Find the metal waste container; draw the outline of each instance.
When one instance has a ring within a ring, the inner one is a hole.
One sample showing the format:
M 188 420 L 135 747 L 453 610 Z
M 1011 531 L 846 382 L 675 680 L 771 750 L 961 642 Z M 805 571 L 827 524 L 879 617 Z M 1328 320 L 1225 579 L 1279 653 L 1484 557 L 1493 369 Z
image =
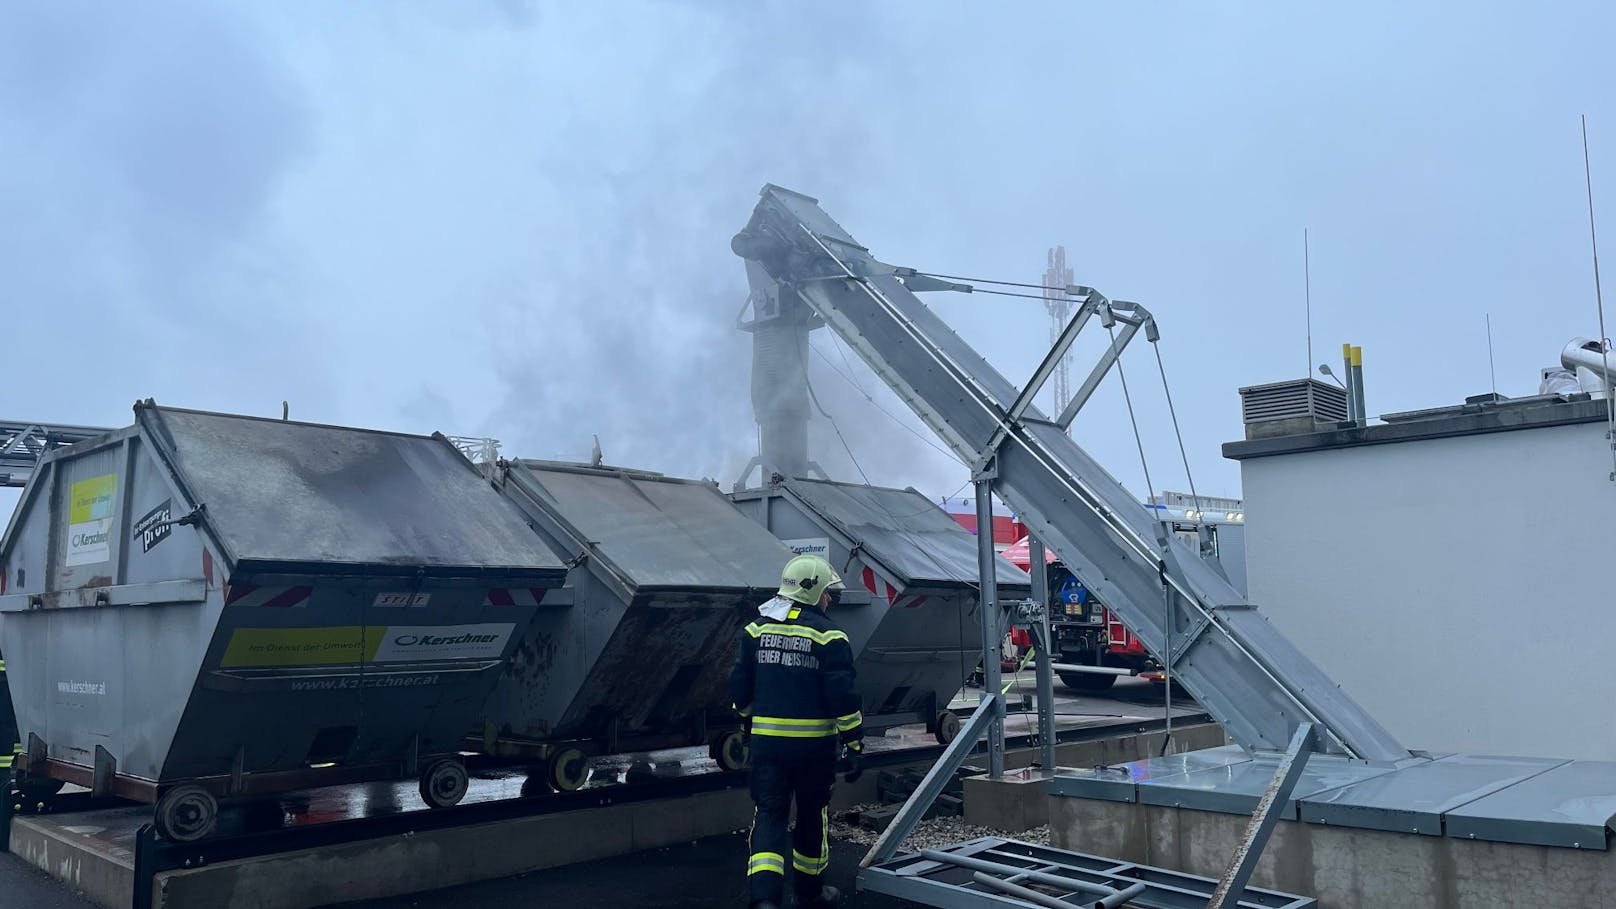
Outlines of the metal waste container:
M 4 653 L 0 650 L 0 782 L 8 786 L 14 755 L 21 751 L 9 688 L 5 673 Z
M 493 755 L 543 764 L 548 784 L 561 790 L 575 789 L 587 780 L 587 754 L 630 752 L 705 744 L 723 767 L 738 768 L 746 760 L 727 692 L 727 679 L 742 628 L 757 615 L 757 606 L 776 592 L 782 567 L 794 554 L 770 534 L 735 511 L 715 484 L 626 469 L 528 460 L 503 463 L 496 482 L 550 547 L 573 566 L 566 587 L 545 601 L 529 634 L 519 642 L 487 707 L 482 750 Z
M 830 616 L 848 635 L 855 655 L 866 728 L 877 729 L 922 722 L 945 744 L 958 731 L 959 719 L 946 707 L 980 663 L 982 638 L 978 609 L 977 539 L 937 505 L 914 489 L 896 489 L 798 478 L 774 480 L 767 488 L 734 491 L 730 497 L 742 512 L 763 525 L 795 551 L 823 555 L 841 573 L 847 587 Z M 1002 559 L 996 560 L 1000 601 L 1029 597 L 1030 576 Z
M 158 831 L 181 842 L 209 835 L 221 796 L 248 796 L 316 785 L 419 776 L 423 798 L 434 807 L 457 803 L 468 782 L 456 748 L 477 721 L 511 646 L 525 633 L 544 591 L 564 583 L 565 567 L 532 533 L 519 512 L 445 439 L 157 407 L 149 401 L 136 406 L 134 426 L 49 454 L 30 481 L 0 547 L 0 633 L 24 747 L 16 762 L 23 793 L 47 797 L 69 781 L 99 793 L 155 803 Z

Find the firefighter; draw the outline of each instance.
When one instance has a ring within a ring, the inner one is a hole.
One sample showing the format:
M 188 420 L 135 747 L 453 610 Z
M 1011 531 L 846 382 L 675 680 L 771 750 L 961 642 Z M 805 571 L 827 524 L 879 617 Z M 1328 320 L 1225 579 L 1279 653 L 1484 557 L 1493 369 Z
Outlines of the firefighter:
M 745 627 L 730 681 L 732 700 L 749 733 L 752 795 L 756 808 L 749 844 L 748 883 L 752 908 L 781 906 L 789 866 L 798 907 L 829 907 L 840 901 L 838 889 L 821 883 L 828 864 L 827 812 L 836 773 L 841 769 L 849 782 L 857 779 L 862 748 L 862 719 L 851 649 L 846 635 L 833 624 L 824 611 L 842 582 L 825 558 L 800 554 L 785 565 L 778 595 L 759 607 L 759 618 Z M 793 800 L 796 806 L 796 827 L 788 829 Z

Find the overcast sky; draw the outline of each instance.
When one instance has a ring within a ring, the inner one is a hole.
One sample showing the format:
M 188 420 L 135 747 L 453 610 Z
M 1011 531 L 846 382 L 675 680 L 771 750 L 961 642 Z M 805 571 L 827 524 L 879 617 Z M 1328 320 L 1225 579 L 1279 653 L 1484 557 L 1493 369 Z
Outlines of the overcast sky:
M 1499 392 L 1528 395 L 1569 337 L 1597 334 L 1577 115 L 1588 113 L 1597 206 L 1616 218 L 1616 68 L 1608 47 L 1616 16 L 1608 4 L 1258 4 L 507 2 L 480 4 L 5 4 L 0 22 L 0 418 L 114 426 L 128 424 L 133 400 L 268 415 L 372 427 L 496 436 L 510 456 L 585 458 L 597 433 L 609 462 L 731 482 L 756 443 L 747 392 L 748 340 L 732 328 L 746 282 L 728 243 L 767 180 L 809 193 L 881 259 L 936 271 L 1037 282 L 1048 246 L 1065 244 L 1078 281 L 1152 307 L 1197 483 L 1203 492 L 1237 494 L 1239 471 L 1218 446 L 1241 435 L 1237 388 L 1305 373 L 1302 231 L 1311 231 L 1314 362 L 1338 362 L 1341 341 L 1364 346 L 1370 414 L 1450 403 L 1490 388 L 1484 314 L 1492 315 Z M 931 435 L 826 331 L 815 334 L 814 385 L 870 481 L 948 494 L 966 473 L 925 442 Z M 929 297 L 944 318 L 1018 382 L 1048 345 L 1049 321 L 1038 301 Z M 1152 357 L 1142 343 L 1127 361 L 1156 488 L 1185 486 Z M 1114 378 L 1078 423 L 1077 437 L 1138 494 L 1147 492 Z M 817 453 L 839 479 L 859 476 L 822 420 Z

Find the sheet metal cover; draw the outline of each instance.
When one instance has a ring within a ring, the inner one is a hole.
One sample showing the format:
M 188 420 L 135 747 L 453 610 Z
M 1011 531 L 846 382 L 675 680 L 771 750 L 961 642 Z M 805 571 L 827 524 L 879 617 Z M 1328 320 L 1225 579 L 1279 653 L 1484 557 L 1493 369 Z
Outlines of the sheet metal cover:
M 1179 779 L 1191 772 L 1223 768 L 1251 761 L 1251 757 L 1239 746 L 1228 745 L 1215 748 L 1167 755 L 1111 766 L 1070 770 L 1063 767 L 1048 785 L 1050 795 L 1130 802 L 1137 800 L 1136 784 L 1169 779 Z
M 191 493 L 206 506 L 207 520 L 238 562 L 308 563 L 517 572 L 537 582 L 562 583 L 566 568 L 536 537 L 516 509 L 489 486 L 450 445 L 435 438 L 158 407 L 155 416 L 166 431 L 174 460 Z
M 976 538 L 939 507 L 914 489 L 896 489 L 804 479 L 787 480 L 786 487 L 852 539 L 859 542 L 872 556 L 900 575 L 906 586 L 975 584 L 978 578 Z M 998 584 L 1019 590 L 1031 588 L 1029 576 L 1002 558 L 996 560 Z
M 1455 755 L 1398 770 L 1354 785 L 1298 799 L 1303 820 L 1334 825 L 1441 835 L 1443 814 L 1567 762 L 1555 759 Z
M 765 529 L 736 509 L 715 487 L 702 483 L 617 471 L 542 465 L 535 462 L 520 462 L 530 480 L 537 485 L 561 519 L 574 527 L 638 587 L 686 588 L 772 591 L 779 586 L 781 569 L 794 554 Z
M 1447 812 L 1447 836 L 1536 845 L 1606 850 L 1610 830 L 1616 830 L 1616 762 L 1594 761 L 1572 761 Z
M 1278 756 L 1264 755 L 1249 761 L 1138 782 L 1138 798 L 1141 803 L 1237 814 L 1251 814 L 1278 770 Z M 1298 817 L 1298 803 L 1309 797 L 1394 772 L 1392 767 L 1376 766 L 1334 755 L 1315 754 L 1309 757 L 1281 816 L 1292 819 Z

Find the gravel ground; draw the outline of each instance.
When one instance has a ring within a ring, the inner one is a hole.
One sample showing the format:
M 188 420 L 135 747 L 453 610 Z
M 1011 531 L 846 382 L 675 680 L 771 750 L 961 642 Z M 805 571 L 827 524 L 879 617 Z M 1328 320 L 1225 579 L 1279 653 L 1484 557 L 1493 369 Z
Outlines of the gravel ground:
M 948 845 L 986 836 L 1000 836 L 1037 844 L 1047 845 L 1049 841 L 1048 825 L 1017 833 L 1002 831 L 966 823 L 962 817 L 939 817 L 921 821 L 903 844 L 905 852 Z M 856 806 L 832 819 L 830 836 L 835 839 L 863 846 L 873 844 L 879 833 L 849 823 L 844 819 L 856 811 L 880 807 L 872 804 Z

